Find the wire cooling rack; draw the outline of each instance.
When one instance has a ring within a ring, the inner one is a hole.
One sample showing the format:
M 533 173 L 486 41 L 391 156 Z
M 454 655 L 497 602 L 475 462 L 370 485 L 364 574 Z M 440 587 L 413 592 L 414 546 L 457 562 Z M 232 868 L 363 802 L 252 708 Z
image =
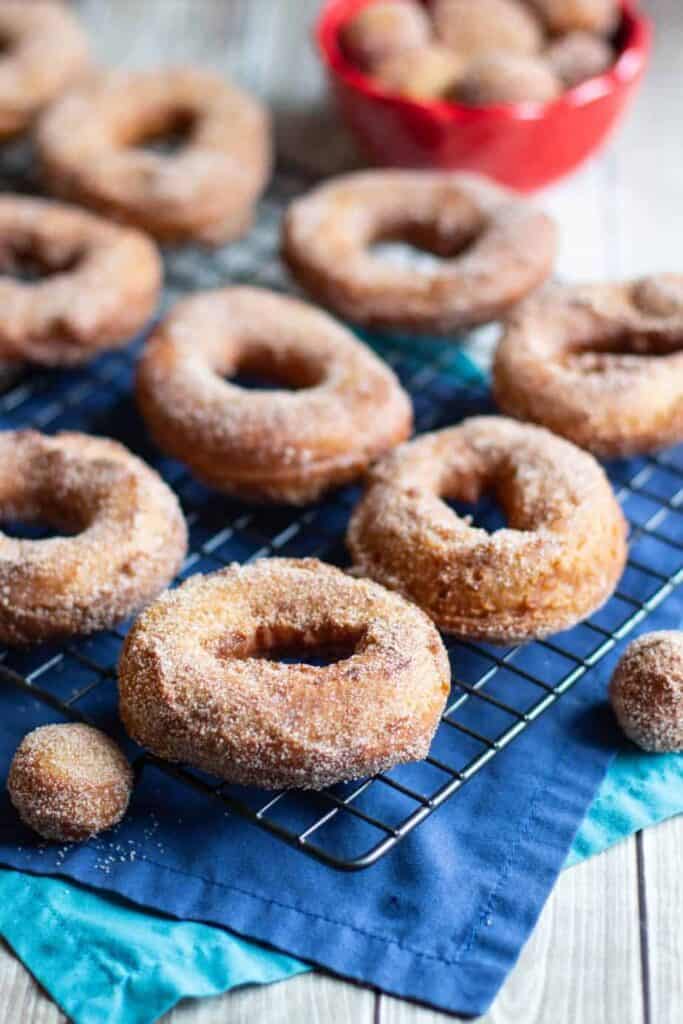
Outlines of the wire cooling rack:
M 108 731 L 133 752 L 137 773 L 160 769 L 186 785 L 188 802 L 198 789 L 293 846 L 341 870 L 369 867 L 429 816 L 589 672 L 683 580 L 683 449 L 612 466 L 610 474 L 631 526 L 629 566 L 614 597 L 597 615 L 574 629 L 549 640 L 505 649 L 447 639 L 454 680 L 451 698 L 427 760 L 319 793 L 289 791 L 269 793 L 224 784 L 189 767 L 168 765 L 133 747 L 123 734 L 116 710 L 116 661 L 128 625 L 62 645 L 20 650 L 0 649 L 0 679 L 65 716 L 90 722 Z M 304 510 L 250 507 L 212 493 L 192 479 L 181 465 L 161 455 L 148 441 L 130 394 L 138 342 L 127 350 L 106 355 L 84 369 L 66 372 L 28 372 L 0 389 L 0 428 L 32 427 L 51 432 L 68 428 L 115 437 L 143 456 L 163 475 L 181 499 L 190 530 L 190 552 L 179 578 L 270 555 L 295 557 L 314 556 L 339 565 L 347 564 L 343 533 L 359 490 L 350 486 Z M 413 398 L 418 432 L 455 422 L 468 415 L 490 410 L 488 392 L 478 371 L 453 343 L 371 338 L 372 344 L 394 368 Z M 189 291 L 243 280 L 280 290 L 288 286 L 277 257 L 278 224 L 285 203 L 307 183 L 281 174 L 262 203 L 257 223 L 247 239 L 212 253 L 185 247 L 166 254 L 166 303 Z M 475 522 L 492 529 L 501 524 L 493 504 L 484 501 L 474 510 Z M 31 189 L 18 160 L 16 178 L 11 163 L 4 170 L 4 185 Z

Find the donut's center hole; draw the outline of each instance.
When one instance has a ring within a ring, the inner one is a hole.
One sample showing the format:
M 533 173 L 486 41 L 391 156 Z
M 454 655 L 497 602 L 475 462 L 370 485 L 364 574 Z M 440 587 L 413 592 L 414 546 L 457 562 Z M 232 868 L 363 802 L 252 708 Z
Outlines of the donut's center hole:
M 189 144 L 195 130 L 197 122 L 197 116 L 193 111 L 181 109 L 175 109 L 168 111 L 163 111 L 143 125 L 126 140 L 129 146 L 146 152 L 164 156 L 173 156 Z
M 16 47 L 15 41 L 7 34 L 0 33 L 0 59 L 11 55 Z
M 37 282 L 57 275 L 70 272 L 81 262 L 84 252 L 82 246 L 61 245 L 54 240 L 30 239 L 19 238 L 10 240 L 0 238 L 0 274 L 25 283 Z
M 615 363 L 625 368 L 629 365 L 636 365 L 639 360 L 669 356 L 683 349 L 683 336 L 677 335 L 665 336 L 659 333 L 651 332 L 636 333 L 628 331 L 622 331 L 607 337 L 592 339 L 571 346 L 564 355 L 565 366 L 585 374 L 602 374 L 614 369 Z
M 220 658 L 246 658 L 292 665 L 330 666 L 347 660 L 354 655 L 364 635 L 364 630 L 343 630 L 331 624 L 311 630 L 305 630 L 284 626 L 273 627 L 261 626 L 251 638 L 230 636 L 221 639 L 214 653 Z
M 0 512 L 0 531 L 7 536 L 19 540 L 31 540 L 35 541 L 61 537 L 73 536 L 80 532 L 80 527 L 69 527 L 64 524 L 57 525 L 40 518 L 31 519 L 27 518 L 11 518 L 5 519 Z
M 222 375 L 233 384 L 246 390 L 259 391 L 279 390 L 298 391 L 313 387 L 321 383 L 324 373 L 323 368 L 293 352 L 282 355 L 278 355 L 267 349 L 255 346 L 248 351 L 241 353 L 232 367 L 222 368 Z
M 509 528 L 510 524 L 506 512 L 495 493 L 488 491 L 481 494 L 473 501 L 465 501 L 458 498 L 442 497 L 442 499 L 460 518 L 465 520 L 470 526 L 484 530 L 492 534 L 501 529 Z
M 437 211 L 435 215 L 427 218 L 412 214 L 409 210 L 401 211 L 395 220 L 380 224 L 375 230 L 369 244 L 369 251 L 374 258 L 395 266 L 425 272 L 436 269 L 445 261 L 463 256 L 477 241 L 485 225 L 483 217 L 475 207 L 465 202 L 455 203 L 446 201 Z

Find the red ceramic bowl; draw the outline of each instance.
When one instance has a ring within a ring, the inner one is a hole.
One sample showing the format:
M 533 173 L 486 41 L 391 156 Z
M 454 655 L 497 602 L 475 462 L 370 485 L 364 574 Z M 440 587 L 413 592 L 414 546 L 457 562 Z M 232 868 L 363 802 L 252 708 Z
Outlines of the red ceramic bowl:
M 480 172 L 521 191 L 537 189 L 567 174 L 602 144 L 642 77 L 650 50 L 651 32 L 650 22 L 636 11 L 631 0 L 622 0 L 623 16 L 617 39 L 618 58 L 607 72 L 563 93 L 558 99 L 546 104 L 533 103 L 472 108 L 449 102 L 419 102 L 387 92 L 346 59 L 339 44 L 339 28 L 362 7 L 377 0 L 329 0 L 323 7 L 316 26 L 317 44 L 344 119 L 371 162 L 381 165 L 438 169 L 465 169 Z

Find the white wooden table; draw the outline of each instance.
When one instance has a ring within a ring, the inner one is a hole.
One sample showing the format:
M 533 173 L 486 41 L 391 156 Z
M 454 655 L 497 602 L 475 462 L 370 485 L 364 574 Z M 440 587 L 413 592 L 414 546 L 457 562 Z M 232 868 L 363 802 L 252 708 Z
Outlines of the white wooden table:
M 645 832 L 562 875 L 519 962 L 485 1022 L 531 1024 L 677 1024 L 683 1021 L 683 877 L 683 817 Z M 547 192 L 541 199 L 563 227 L 559 272 L 569 278 L 609 277 L 683 268 L 683 3 L 679 0 L 652 0 L 645 4 L 655 20 L 657 35 L 654 63 L 640 97 L 608 149 L 570 181 Z M 346 167 L 350 152 L 324 105 L 321 78 L 309 44 L 308 30 L 318 0 L 109 0 L 82 0 L 77 4 L 93 36 L 96 52 L 103 61 L 133 66 L 186 61 L 231 71 L 235 78 L 269 100 L 276 113 L 280 146 L 290 159 L 326 170 Z M 303 1024 L 443 1024 L 448 1018 L 318 974 L 309 974 L 282 984 L 238 992 L 201 1002 L 183 1004 L 165 1018 L 171 1024 Z M 50 1024 L 65 1019 L 8 949 L 0 945 L 0 1024 Z

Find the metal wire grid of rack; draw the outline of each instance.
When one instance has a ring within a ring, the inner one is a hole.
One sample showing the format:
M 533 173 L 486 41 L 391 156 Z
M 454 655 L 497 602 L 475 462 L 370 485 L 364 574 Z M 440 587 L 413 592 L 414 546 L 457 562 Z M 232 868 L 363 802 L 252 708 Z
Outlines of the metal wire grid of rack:
M 188 789 L 209 793 L 233 812 L 335 868 L 353 870 L 369 866 L 392 849 L 596 666 L 683 580 L 683 449 L 614 466 L 609 472 L 631 525 L 630 560 L 619 588 L 605 608 L 577 628 L 542 642 L 502 649 L 447 638 L 454 679 L 451 698 L 427 760 L 319 793 L 291 792 L 264 793 L 228 785 L 185 766 L 170 766 L 134 748 L 136 771 L 161 770 Z M 179 578 L 274 554 L 291 557 L 310 556 L 345 565 L 344 531 L 358 489 L 349 487 L 304 510 L 252 508 L 208 492 L 179 465 L 149 446 L 130 395 L 137 344 L 73 372 L 27 374 L 0 392 L 0 428 L 31 426 L 43 430 L 75 429 L 114 436 L 145 457 L 162 474 L 180 497 L 190 528 L 190 551 Z M 116 660 L 128 623 L 119 628 L 59 646 L 20 650 L 0 649 L 0 679 L 68 719 L 87 720 L 109 731 L 130 748 L 116 715 Z M 372 343 L 391 364 L 413 397 L 418 432 L 452 423 L 472 413 L 490 410 L 486 387 L 479 373 L 452 343 L 373 339 Z M 247 239 L 211 254 L 187 248 L 167 253 L 166 303 L 189 291 L 242 280 L 279 289 L 287 286 L 277 259 L 278 222 L 285 202 L 302 187 L 300 180 L 280 175 L 262 203 L 257 224 Z M 500 525 L 495 508 L 484 500 L 474 512 L 477 522 L 492 529 Z

